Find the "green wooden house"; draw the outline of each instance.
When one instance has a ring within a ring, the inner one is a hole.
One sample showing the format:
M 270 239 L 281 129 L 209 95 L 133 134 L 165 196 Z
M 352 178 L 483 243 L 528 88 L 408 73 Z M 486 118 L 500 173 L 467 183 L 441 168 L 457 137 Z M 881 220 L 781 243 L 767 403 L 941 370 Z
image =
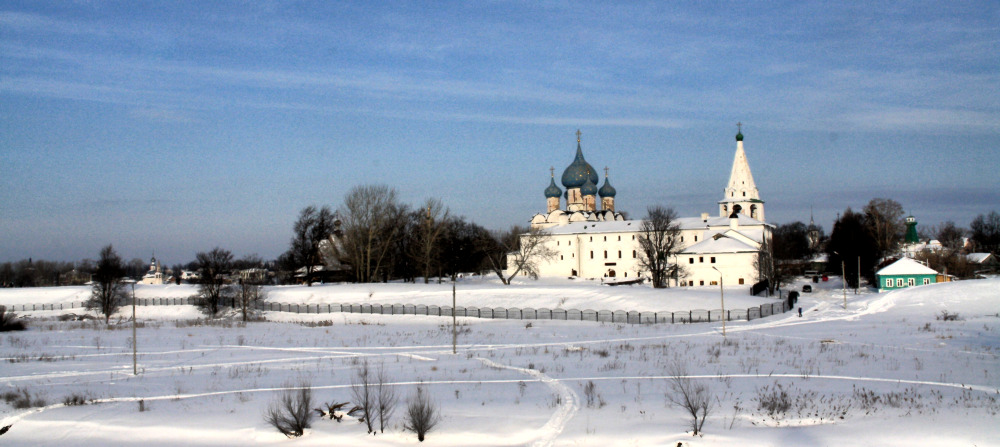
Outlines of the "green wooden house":
M 898 289 L 920 285 L 932 284 L 937 282 L 938 272 L 910 258 L 904 257 L 876 272 L 876 276 L 880 292 L 890 290 Z

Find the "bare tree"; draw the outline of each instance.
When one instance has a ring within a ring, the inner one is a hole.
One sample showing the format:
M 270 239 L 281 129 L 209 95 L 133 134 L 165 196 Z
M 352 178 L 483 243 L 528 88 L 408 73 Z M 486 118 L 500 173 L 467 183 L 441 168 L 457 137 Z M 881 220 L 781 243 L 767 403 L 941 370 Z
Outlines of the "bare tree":
M 278 398 L 272 402 L 265 414 L 264 420 L 289 438 L 302 436 L 305 429 L 310 428 L 313 416 L 311 408 L 312 404 L 311 389 L 309 384 L 303 383 L 296 389 L 285 389 Z
M 503 232 L 493 232 L 480 243 L 487 255 L 491 270 L 498 276 L 505 285 L 509 285 L 511 280 L 520 273 L 537 280 L 539 262 L 551 260 L 556 256 L 556 251 L 547 245 L 550 235 L 546 230 L 539 228 L 531 228 L 526 230 L 522 227 L 514 225 L 510 230 Z
M 372 282 L 377 280 L 380 273 L 385 274 L 381 269 L 387 269 L 385 264 L 397 238 L 401 237 L 400 224 L 406 208 L 398 203 L 396 190 L 384 185 L 363 185 L 352 188 L 345 197 L 344 202 L 339 212 L 343 222 L 344 240 L 344 247 L 355 271 L 356 279 L 361 282 Z
M 952 221 L 948 221 L 941 224 L 933 233 L 942 245 L 949 250 L 954 251 L 958 251 L 964 247 L 963 239 L 969 231 L 959 227 Z
M 259 305 L 265 301 L 267 297 L 267 293 L 263 286 L 255 279 L 250 278 L 246 279 L 241 279 L 235 294 L 237 306 L 241 313 L 242 321 L 246 322 L 255 317 Z
M 230 251 L 217 247 L 209 252 L 199 252 L 196 256 L 196 261 L 200 269 L 201 276 L 199 280 L 199 307 L 211 317 L 217 316 L 225 304 L 225 300 L 230 297 L 231 290 L 225 275 L 231 267 L 233 257 Z
M 110 244 L 102 248 L 96 270 L 93 276 L 93 285 L 91 297 L 86 303 L 86 309 L 95 310 L 105 317 L 105 323 L 108 324 L 111 315 L 115 313 L 126 299 L 124 288 L 123 277 L 125 270 L 122 260 Z
M 996 211 L 992 211 L 988 214 L 980 214 L 971 222 L 970 227 L 971 238 L 975 244 L 976 250 L 986 252 L 994 253 L 995 255 L 1000 254 L 1000 214 Z
M 379 431 L 383 433 L 386 426 L 388 426 L 395 411 L 398 402 L 398 398 L 395 387 L 391 383 L 391 379 L 385 371 L 384 364 L 380 363 L 377 370 L 376 377 L 376 409 L 378 417 Z
M 437 405 L 433 402 L 425 388 L 422 386 L 418 386 L 415 394 L 408 401 L 403 427 L 405 430 L 413 432 L 417 434 L 419 442 L 423 442 L 427 433 L 428 433 L 439 423 L 441 418 Z
M 882 198 L 874 198 L 864 207 L 864 222 L 870 235 L 874 239 L 877 257 L 879 261 L 897 250 L 902 239 L 904 228 L 904 211 L 902 205 L 894 200 Z
M 690 425 L 695 436 L 701 432 L 707 416 L 712 411 L 712 397 L 708 385 L 700 381 L 690 378 L 683 362 L 679 359 L 674 359 L 668 370 L 668 390 L 665 396 L 668 402 L 685 410 L 691 417 Z
M 770 244 L 765 235 L 764 239 L 753 261 L 753 266 L 758 275 L 758 281 L 767 281 L 767 286 L 768 294 L 772 295 L 777 288 L 791 275 L 789 266 L 775 263 L 773 251 Z
M 431 198 L 425 202 L 421 211 L 424 215 L 420 222 L 416 247 L 418 251 L 418 258 L 424 279 L 424 284 L 428 283 L 433 270 L 434 264 L 440 249 L 438 245 L 443 233 L 447 227 L 449 216 L 449 211 L 439 199 Z
M 293 236 L 287 256 L 295 268 L 305 268 L 305 278 L 307 285 L 311 286 L 313 272 L 316 266 L 324 262 L 320 252 L 321 242 L 329 238 L 334 229 L 335 218 L 329 207 L 325 206 L 318 209 L 314 206 L 308 206 L 300 211 L 300 215 L 293 227 Z
M 378 405 L 376 386 L 373 382 L 376 378 L 373 375 L 367 360 L 363 360 L 360 366 L 355 370 L 355 374 L 351 381 L 351 393 L 358 413 L 363 415 L 361 421 L 365 423 L 369 433 L 374 435 L 374 419 L 378 417 L 377 409 Z M 353 409 L 351 413 L 356 413 Z
M 638 239 L 641 255 L 639 259 L 641 265 L 650 272 L 654 288 L 660 288 L 669 287 L 668 277 L 677 273 L 678 265 L 670 262 L 679 250 L 679 244 L 680 228 L 677 222 L 677 213 L 671 208 L 665 208 L 661 206 L 654 206 L 647 209 L 647 215 L 642 222 L 639 232 Z

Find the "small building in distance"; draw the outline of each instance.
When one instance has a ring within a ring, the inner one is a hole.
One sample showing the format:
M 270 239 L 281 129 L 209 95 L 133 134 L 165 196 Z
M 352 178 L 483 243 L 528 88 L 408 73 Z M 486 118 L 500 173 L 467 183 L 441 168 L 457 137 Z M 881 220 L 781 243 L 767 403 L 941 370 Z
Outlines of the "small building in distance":
M 143 277 L 140 282 L 141 284 L 158 285 L 164 284 L 164 276 L 161 265 L 153 255 L 150 263 L 150 267 L 147 273 Z
M 877 281 L 880 292 L 916 286 L 936 283 L 941 275 L 936 271 L 908 257 L 904 257 L 876 272 Z

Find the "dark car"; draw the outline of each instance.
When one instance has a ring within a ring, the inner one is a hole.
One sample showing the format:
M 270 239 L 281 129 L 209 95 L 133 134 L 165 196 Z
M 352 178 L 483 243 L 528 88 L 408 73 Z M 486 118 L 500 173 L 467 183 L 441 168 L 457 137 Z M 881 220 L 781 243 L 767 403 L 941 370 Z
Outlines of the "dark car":
M 802 292 L 806 293 L 810 293 L 812 292 L 812 288 L 811 285 L 810 285 L 806 284 L 808 285 L 803 285 L 802 290 Z

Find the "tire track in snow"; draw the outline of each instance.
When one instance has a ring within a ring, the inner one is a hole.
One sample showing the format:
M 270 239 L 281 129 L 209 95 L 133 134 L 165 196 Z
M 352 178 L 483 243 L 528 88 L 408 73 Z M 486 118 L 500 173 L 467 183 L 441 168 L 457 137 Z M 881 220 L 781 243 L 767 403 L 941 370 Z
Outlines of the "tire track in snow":
M 520 372 L 531 376 L 548 386 L 560 396 L 561 402 L 560 406 L 545 425 L 541 428 L 542 434 L 541 438 L 535 441 L 532 445 L 536 447 L 548 447 L 552 445 L 554 440 L 563 432 L 567 423 L 579 411 L 579 399 L 574 391 L 560 381 L 533 369 L 515 367 L 500 364 L 485 358 L 476 358 L 489 367 L 501 369 L 507 369 Z

